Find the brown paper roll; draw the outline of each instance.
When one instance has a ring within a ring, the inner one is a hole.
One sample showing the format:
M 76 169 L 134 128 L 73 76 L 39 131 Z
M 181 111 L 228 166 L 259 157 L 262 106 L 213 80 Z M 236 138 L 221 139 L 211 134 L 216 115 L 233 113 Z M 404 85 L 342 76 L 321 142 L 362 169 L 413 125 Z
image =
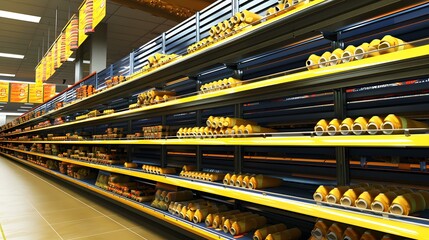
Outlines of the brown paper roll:
M 349 45 L 344 51 L 341 57 L 342 57 L 342 63 L 345 63 L 350 62 L 354 60 L 354 55 L 356 48 L 355 46 L 351 45 Z
M 372 57 L 380 55 L 380 53 L 378 49 L 379 45 L 381 42 L 381 40 L 377 39 L 375 39 L 373 40 L 369 43 L 368 54 L 367 52 L 368 56 L 368 57 Z
M 328 186 L 320 185 L 316 190 L 314 194 L 313 195 L 313 199 L 316 201 L 326 201 L 326 198 L 329 193 L 334 187 L 332 186 Z
M 381 240 L 393 240 L 397 239 L 389 234 L 385 234 L 385 236 L 384 234 Z
M 182 168 L 182 170 L 187 171 L 195 171 L 197 169 L 196 166 L 192 165 L 184 165 Z
M 225 174 L 221 173 L 211 173 L 210 175 L 209 173 L 207 180 L 212 182 L 222 180 L 224 178 Z
M 329 195 L 326 197 L 326 201 L 330 203 L 340 203 L 340 200 L 343 195 L 350 187 L 348 186 L 342 186 L 334 188 L 327 194 Z
M 168 208 L 168 204 L 167 203 L 163 201 L 159 201 L 158 204 L 158 208 L 162 210 L 167 210 Z
M 160 200 L 161 195 L 163 191 L 159 189 L 155 192 L 155 198 L 156 200 Z
M 262 175 L 257 175 L 249 179 L 248 187 L 251 189 L 259 189 L 272 187 L 276 187 L 281 185 L 282 183 L 282 179 L 270 177 Z
M 262 126 L 253 125 L 247 124 L 249 125 L 246 125 L 243 133 L 247 135 L 247 134 L 258 133 L 265 133 L 274 132 L 274 130 L 273 129 L 261 127 Z
M 189 221 L 193 221 L 193 216 L 194 218 L 195 211 L 194 211 L 190 209 L 188 209 L 186 213 L 185 219 Z
M 368 53 L 367 55 L 370 46 L 368 42 L 367 44 L 366 42 L 362 44 L 355 49 L 354 56 L 355 59 L 358 60 L 368 57 Z
M 315 225 L 312 231 L 311 230 L 311 234 L 316 240 L 320 240 L 325 239 L 329 228 L 332 224 L 331 222 L 323 219 L 319 219 L 315 224 Z
M 327 52 L 329 51 L 325 52 L 321 55 L 321 56 L 318 63 L 319 63 L 319 68 L 322 68 L 327 67 L 331 64 L 329 64 L 329 60 L 331 56 L 331 52 Z
M 190 202 L 187 207 L 192 210 L 195 211 L 195 210 L 203 208 L 208 207 L 208 203 L 205 201 L 201 201 L 197 202 Z M 189 220 L 192 221 L 192 220 L 193 219 Z
M 389 114 L 384 120 L 382 125 L 381 128 L 382 129 L 384 134 L 391 134 L 393 133 L 395 129 L 418 128 L 428 128 L 429 126 L 429 125 L 426 124 L 421 122 L 401 117 L 396 116 L 393 114 Z
M 331 67 L 332 66 L 333 66 L 341 63 L 341 59 L 342 55 L 344 52 L 344 50 L 340 48 L 338 48 L 334 50 L 331 55 L 329 59 Z
M 428 191 L 420 190 L 417 192 L 420 193 L 424 199 L 425 201 L 426 209 L 429 209 L 429 193 Z
M 380 235 L 370 231 L 365 231 L 363 235 L 362 235 L 360 240 L 376 240 L 380 239 L 381 236 Z
M 266 240 L 297 240 L 301 238 L 301 230 L 297 228 L 291 228 L 293 229 L 288 229 L 280 232 L 269 234 L 266 238 Z
M 354 120 L 351 118 L 348 118 L 344 119 L 341 123 L 340 127 L 340 131 L 342 135 L 346 135 L 350 134 L 352 129 Z
M 238 212 L 236 213 L 220 214 L 216 216 L 213 220 L 212 226 L 216 229 L 220 228 L 221 229 L 223 227 L 224 223 L 227 219 L 234 218 L 242 217 L 243 216 L 251 215 L 254 213 L 248 212 Z
M 231 173 L 227 173 L 224 177 L 223 180 L 223 184 L 228 185 L 229 185 L 230 179 L 232 175 Z
M 124 167 L 129 168 L 136 168 L 139 166 L 135 163 L 129 162 L 125 162 L 124 165 Z
M 390 192 L 382 193 L 378 194 L 374 199 L 374 200 L 371 205 L 371 209 L 375 211 L 384 212 L 388 212 L 389 210 L 389 208 L 393 200 L 397 197 L 397 193 L 393 191 L 388 191 Z
M 193 198 L 193 194 L 192 191 L 188 190 L 183 190 L 185 191 L 171 192 L 170 192 L 165 196 L 164 201 L 168 202 L 173 201 L 185 201 L 190 200 Z
M 378 116 L 374 116 L 368 121 L 367 128 L 367 132 L 372 135 L 374 135 L 380 133 L 379 130 L 380 130 L 382 125 L 383 125 L 383 120 Z
M 269 226 L 256 230 L 253 236 L 253 240 L 264 240 L 269 234 L 278 232 L 283 231 L 287 229 L 286 225 L 282 224 L 278 224 Z
M 320 56 L 314 54 L 310 55 L 306 62 L 306 66 L 308 70 L 311 70 L 319 68 L 319 67 L 318 63 L 319 65 Z
M 367 129 L 367 120 L 363 117 L 359 117 L 354 121 L 353 125 L 352 130 L 355 135 L 360 135 L 365 133 Z
M 346 191 L 343 195 L 340 200 L 341 205 L 350 206 L 355 206 L 355 202 L 360 194 L 362 194 L 366 189 L 362 187 L 357 187 L 359 188 L 350 189 Z
M 176 173 L 176 169 L 174 168 L 160 168 L 159 171 L 160 174 L 174 174 Z
M 339 120 L 335 118 L 334 119 L 330 121 L 327 128 L 326 129 L 327 133 L 331 136 L 338 134 L 338 133 L 340 129 L 340 120 Z
M 249 24 L 254 23 L 262 18 L 263 17 L 255 13 L 251 12 L 247 10 L 244 10 L 239 14 L 240 18 L 240 22 L 248 23 Z
M 238 174 L 235 174 L 231 175 L 229 182 L 229 186 L 230 185 L 234 186 L 236 182 L 236 178 L 238 177 Z
M 408 193 L 406 194 L 400 195 L 395 198 L 392 203 L 389 209 L 391 213 L 395 214 L 404 215 L 408 215 L 415 212 L 417 208 L 417 204 L 412 193 Z
M 244 177 L 249 176 L 249 174 L 240 174 L 236 179 L 236 181 L 235 186 L 240 187 L 242 187 Z
M 207 216 L 207 215 L 211 213 L 216 213 L 217 211 L 218 213 L 217 208 L 208 207 L 206 208 L 201 208 L 196 210 L 193 217 L 193 222 L 195 223 L 199 223 L 205 220 Z
M 206 121 L 207 128 L 208 127 L 212 127 L 213 122 L 215 117 L 213 116 L 209 116 L 209 117 Z
M 334 223 L 329 227 L 328 232 L 326 236 L 327 240 L 335 240 L 340 239 L 343 235 L 346 228 L 346 226 L 342 224 L 338 223 Z
M 160 201 L 164 201 L 165 199 L 165 198 L 169 192 L 165 191 L 162 191 L 158 198 Z
M 231 227 L 229 232 L 234 236 L 256 229 L 265 225 L 267 221 L 267 219 L 263 216 L 260 216 L 252 218 L 237 221 L 233 223 Z
M 346 228 L 342 237 L 343 240 L 360 240 L 360 239 L 364 232 L 364 230 L 360 228 L 354 226 L 350 226 Z
M 387 35 L 383 37 L 380 44 L 379 44 L 378 48 L 381 54 L 394 52 L 400 50 L 406 49 L 411 47 L 411 45 L 404 43 L 404 41 L 400 39 L 391 36 L 391 35 Z
M 242 214 L 244 215 L 236 214 L 238 215 L 233 215 L 227 218 L 225 218 L 225 220 L 223 223 L 223 225 L 222 230 L 226 233 L 228 233 L 229 232 L 232 225 L 235 221 L 243 220 L 253 218 L 258 216 L 260 215 L 254 214 Z
M 328 122 L 324 119 L 323 119 L 319 120 L 319 121 L 314 128 L 314 131 L 317 136 L 321 136 L 325 134 L 327 130 L 328 124 Z
M 364 209 L 370 209 L 371 204 L 376 196 L 382 192 L 378 189 L 371 189 L 373 190 L 366 191 L 359 195 L 359 196 L 355 203 L 356 207 Z
M 219 222 L 220 218 L 223 216 L 227 216 L 239 213 L 241 212 L 238 210 L 230 210 L 232 211 L 228 211 L 219 213 L 214 213 L 208 214 L 205 220 L 205 223 L 207 227 L 212 226 L 215 219 Z

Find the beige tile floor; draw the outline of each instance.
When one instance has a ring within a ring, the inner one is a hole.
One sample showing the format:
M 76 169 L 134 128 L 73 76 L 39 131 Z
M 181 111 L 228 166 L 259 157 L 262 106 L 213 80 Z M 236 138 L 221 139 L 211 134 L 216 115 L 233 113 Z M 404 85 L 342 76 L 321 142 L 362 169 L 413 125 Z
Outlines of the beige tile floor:
M 190 239 L 181 234 L 132 212 L 115 205 L 82 190 L 33 170 L 18 163 L 0 156 L 0 223 L 4 231 L 7 240 L 82 240 L 132 240 L 145 239 L 149 240 L 166 239 Z M 0 233 L 0 240 L 3 238 Z

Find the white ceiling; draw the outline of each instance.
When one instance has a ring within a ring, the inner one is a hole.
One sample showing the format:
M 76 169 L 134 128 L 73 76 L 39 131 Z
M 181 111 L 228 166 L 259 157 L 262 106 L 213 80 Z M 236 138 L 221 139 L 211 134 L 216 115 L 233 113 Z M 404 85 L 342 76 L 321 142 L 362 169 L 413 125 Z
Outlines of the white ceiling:
M 16 74 L 15 78 L 0 77 L 3 80 L 20 80 L 34 82 L 35 73 L 34 69 L 38 62 L 42 54 L 42 49 L 46 50 L 48 47 L 48 33 L 49 35 L 49 46 L 53 42 L 72 14 L 77 12 L 79 6 L 83 0 L 0 0 L 0 10 L 10 11 L 38 16 L 42 17 L 40 23 L 34 23 L 0 18 L 0 52 L 26 55 L 24 59 L 20 59 L 0 58 L 0 73 L 5 73 Z M 107 65 L 115 62 L 129 54 L 133 49 L 137 48 L 167 30 L 176 25 L 177 23 L 163 18 L 154 16 L 149 13 L 138 10 L 125 7 L 108 0 L 107 11 L 106 17 L 104 21 L 108 24 L 107 41 Z M 66 84 L 73 84 L 74 80 L 74 64 L 70 62 L 61 67 L 49 82 L 62 83 L 63 78 L 67 80 Z M 57 34 L 55 37 L 55 16 L 56 8 L 58 8 L 58 17 Z

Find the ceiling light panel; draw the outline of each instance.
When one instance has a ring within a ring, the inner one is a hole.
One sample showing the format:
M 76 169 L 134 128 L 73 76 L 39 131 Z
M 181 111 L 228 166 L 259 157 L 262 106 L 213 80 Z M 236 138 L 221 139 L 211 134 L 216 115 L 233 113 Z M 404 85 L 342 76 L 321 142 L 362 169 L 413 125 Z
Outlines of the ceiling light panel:
M 5 18 L 17 20 L 31 22 L 35 23 L 39 23 L 41 18 L 42 17 L 37 16 L 24 14 L 12 12 L 8 11 L 0 10 L 0 17 Z
M 0 73 L 0 76 L 9 77 L 15 77 L 15 74 L 14 74 Z
M 0 51 L 0 57 L 8 58 L 23 59 L 24 57 L 24 55 L 15 54 L 5 53 L 1 53 Z

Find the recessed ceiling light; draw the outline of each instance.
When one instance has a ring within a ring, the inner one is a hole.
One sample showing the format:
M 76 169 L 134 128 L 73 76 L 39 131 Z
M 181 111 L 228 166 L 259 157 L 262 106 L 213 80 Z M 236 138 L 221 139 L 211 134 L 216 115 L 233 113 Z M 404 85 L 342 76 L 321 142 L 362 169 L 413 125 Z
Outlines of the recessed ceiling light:
M 67 60 L 68 62 L 72 62 L 76 59 L 74 58 L 68 58 Z
M 83 60 L 83 63 L 86 64 L 90 64 L 90 60 Z
M 23 59 L 24 57 L 24 55 L 16 54 L 4 53 L 0 52 L 0 57 L 9 58 Z
M 15 77 L 15 74 L 12 74 L 0 73 L 0 76 L 9 77 Z
M 0 10 L 0 17 L 12 19 L 16 20 L 25 21 L 36 23 L 39 23 L 41 18 L 42 17 L 37 16 L 24 14 L 12 12 L 8 11 Z

